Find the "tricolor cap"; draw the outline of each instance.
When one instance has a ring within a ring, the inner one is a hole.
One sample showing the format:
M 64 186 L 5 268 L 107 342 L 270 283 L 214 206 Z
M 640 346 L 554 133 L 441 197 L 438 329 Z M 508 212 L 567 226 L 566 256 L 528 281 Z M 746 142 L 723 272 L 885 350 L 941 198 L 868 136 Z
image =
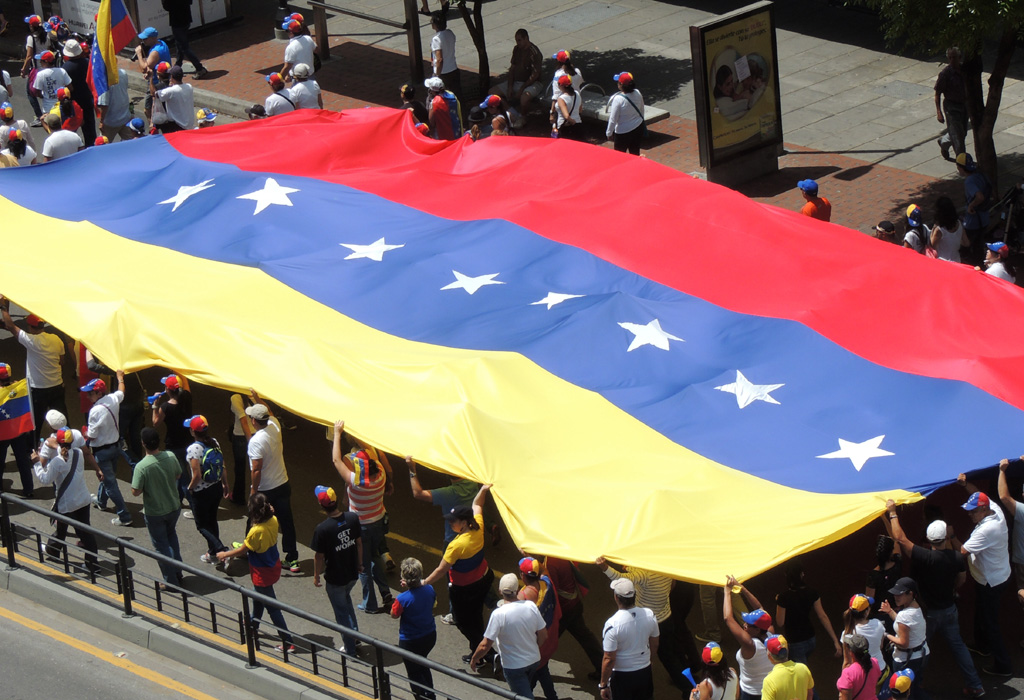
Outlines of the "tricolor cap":
M 135 133 L 140 136 L 144 134 L 145 130 L 145 123 L 143 119 L 139 117 L 136 117 L 129 121 L 128 124 L 129 128 Z
M 107 388 L 106 384 L 102 379 L 96 378 L 90 381 L 81 387 L 80 388 L 80 392 L 84 393 L 93 391 L 106 392 Z
M 571 55 L 569 50 L 561 50 L 553 54 L 552 58 L 560 63 L 564 63 L 570 60 Z
M 41 26 L 43 23 L 41 16 L 37 15 L 32 15 L 27 17 L 23 20 L 31 27 Z
M 172 374 L 165 377 L 162 377 L 160 381 L 162 385 L 163 385 L 169 390 L 180 388 L 181 384 L 180 378 L 176 374 Z
M 972 156 L 965 152 L 957 155 L 955 161 L 958 166 L 962 167 L 969 172 L 973 172 L 978 168 Z
M 920 207 L 915 204 L 910 204 L 906 210 L 906 217 L 910 226 L 917 226 L 921 224 L 922 211 Z
M 497 95 L 490 95 L 482 101 L 479 105 L 480 109 L 486 109 L 490 107 L 496 107 L 500 106 L 501 102 L 501 97 Z
M 8 132 L 8 142 L 11 143 L 11 142 L 24 141 L 25 137 L 24 131 L 20 129 L 10 129 Z
M 197 109 L 196 116 L 197 121 L 206 122 L 214 122 L 219 114 L 210 108 Z
M 13 105 L 9 102 L 3 102 L 0 106 L 0 116 L 4 119 L 9 119 L 13 118 L 14 114 Z
M 267 83 L 277 86 L 278 85 L 283 86 L 285 83 L 283 76 L 279 72 L 274 72 L 264 77 Z
M 26 324 L 32 327 L 40 327 L 45 323 L 38 315 L 34 314 L 30 314 L 25 317 Z
M 520 560 L 518 566 L 522 575 L 535 578 L 540 576 L 541 568 L 540 562 L 531 557 L 525 557 Z
M 561 87 L 566 87 L 572 84 L 572 78 L 568 75 L 563 75 L 558 78 L 558 85 Z
M 110 143 L 108 137 L 101 135 L 95 139 L 94 145 L 98 146 L 107 145 Z
M 741 617 L 746 624 L 754 626 L 766 631 L 772 626 L 772 619 L 769 613 L 764 610 L 759 608 L 748 612 L 742 613 Z
M 58 430 L 55 435 L 57 442 L 61 444 L 69 445 L 73 442 L 74 438 L 73 430 L 66 427 Z
M 783 635 L 770 635 L 765 642 L 765 647 L 770 655 L 777 658 L 784 658 L 788 657 L 788 643 L 786 639 Z
M 714 642 L 710 642 L 703 648 L 701 656 L 704 664 L 710 666 L 715 666 L 719 664 L 724 657 L 723 651 L 718 643 Z
M 797 185 L 798 189 L 813 196 L 817 195 L 819 188 L 815 180 L 811 179 L 806 179 L 798 182 Z
M 290 19 L 286 19 L 282 24 L 281 28 L 285 30 L 296 32 L 301 30 L 301 24 L 298 20 Z
M 986 494 L 980 491 L 977 491 L 971 495 L 967 502 L 962 505 L 963 510 L 972 511 L 978 508 L 990 508 L 990 499 Z
M 874 598 L 862 594 L 855 594 L 849 601 L 849 609 L 859 612 L 862 612 L 871 608 L 874 604 Z
M 4 363 L 0 363 L 0 380 L 8 379 L 12 376 L 11 372 L 11 368 L 9 364 Z
M 143 40 L 151 38 L 156 38 L 160 35 L 156 28 L 152 27 L 145 27 L 138 35 L 138 39 Z
M 616 83 L 630 83 L 634 82 L 634 78 L 630 72 L 623 71 L 612 76 Z
M 628 579 L 624 578 L 618 578 L 611 581 L 610 586 L 614 593 L 621 598 L 630 598 L 635 597 L 636 592 L 634 583 Z
M 892 674 L 889 683 L 890 692 L 893 697 L 903 697 L 908 694 L 915 678 L 913 671 L 910 669 L 903 669 Z
M 207 430 L 209 426 L 207 419 L 203 416 L 197 414 L 184 421 L 184 427 L 196 432 L 203 432 Z
M 36 54 L 34 58 L 41 61 L 48 62 L 55 62 L 55 54 L 51 51 L 48 50 L 43 52 Z
M 56 92 L 56 96 L 58 100 L 71 99 L 71 90 L 67 87 L 60 87 Z
M 164 74 L 169 73 L 171 66 L 170 62 L 162 61 L 156 65 L 155 69 L 158 74 Z
M 299 21 L 297 22 L 303 22 L 304 18 L 302 14 L 295 12 L 284 19 Z
M 421 122 L 415 124 L 415 128 L 424 136 L 429 136 L 430 132 L 429 125 Z
M 1006 258 L 1009 253 L 1009 248 L 1005 242 L 1000 241 L 986 244 L 987 248 L 994 253 L 996 253 L 1001 258 Z
M 321 485 L 317 485 L 314 490 L 315 496 L 320 506 L 326 509 L 336 505 L 337 501 L 337 495 L 333 488 Z

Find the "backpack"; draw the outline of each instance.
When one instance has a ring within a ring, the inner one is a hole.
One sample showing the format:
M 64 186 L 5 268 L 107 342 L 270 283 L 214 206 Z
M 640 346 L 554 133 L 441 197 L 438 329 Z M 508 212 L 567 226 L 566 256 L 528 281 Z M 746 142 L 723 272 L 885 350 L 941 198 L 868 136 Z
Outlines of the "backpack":
M 224 469 L 224 456 L 219 446 L 209 447 L 203 443 L 196 443 L 202 445 L 204 449 L 204 453 L 200 461 L 200 473 L 204 482 L 209 483 L 215 483 L 221 481 Z
M 454 138 L 458 139 L 464 134 L 461 116 L 461 106 L 457 97 L 450 90 L 446 90 L 439 94 L 444 99 L 448 106 Z

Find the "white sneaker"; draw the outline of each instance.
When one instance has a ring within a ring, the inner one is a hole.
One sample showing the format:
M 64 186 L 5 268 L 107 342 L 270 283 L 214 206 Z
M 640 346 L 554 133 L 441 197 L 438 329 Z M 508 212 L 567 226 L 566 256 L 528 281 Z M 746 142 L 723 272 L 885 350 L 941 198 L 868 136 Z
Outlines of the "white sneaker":
M 111 520 L 111 524 L 118 526 L 126 527 L 130 527 L 132 525 L 132 521 L 124 522 L 118 517 L 116 517 Z
M 184 510 L 182 514 L 182 517 L 186 519 L 193 520 L 194 520 L 194 513 L 190 510 Z
M 452 613 L 449 613 L 441 617 L 441 623 L 448 625 L 454 625 L 454 617 Z
M 219 562 L 216 556 L 212 556 L 208 553 L 203 553 L 200 558 L 203 563 L 212 564 L 218 564 Z

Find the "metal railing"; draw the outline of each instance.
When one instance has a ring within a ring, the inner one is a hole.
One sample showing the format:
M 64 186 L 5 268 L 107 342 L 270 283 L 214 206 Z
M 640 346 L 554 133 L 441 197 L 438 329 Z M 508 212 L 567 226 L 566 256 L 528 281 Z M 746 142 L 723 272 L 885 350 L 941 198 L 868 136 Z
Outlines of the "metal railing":
M 297 652 L 282 651 L 284 664 L 327 682 L 319 687 L 330 691 L 329 684 L 336 684 L 382 700 L 413 697 L 426 691 L 450 700 L 486 697 L 526 700 L 507 689 L 407 651 L 242 586 L 100 530 L 7 493 L 0 493 L 0 540 L 7 566 L 18 569 L 20 557 L 61 571 L 70 577 L 86 580 L 116 599 L 124 617 L 147 617 L 161 623 L 157 613 L 174 618 L 225 641 L 224 651 L 245 658 L 247 669 L 262 666 L 257 655 L 266 643 L 259 630 L 283 631 L 266 621 L 253 620 L 252 611 L 254 602 L 315 625 L 322 634 L 289 632 Z M 11 505 L 69 525 L 69 533 L 75 529 L 93 534 L 100 546 L 95 558 L 71 537 L 60 543 L 52 534 L 13 519 Z M 166 565 L 200 579 L 189 583 L 189 589 L 167 583 L 135 567 L 135 557 Z M 389 667 L 397 661 L 412 661 L 445 678 L 441 685 L 435 676 L 433 688 L 422 687 Z M 368 654 L 349 655 L 335 648 L 324 632 L 351 638 L 369 647 Z M 239 604 L 237 608 L 213 597 L 226 591 L 238 595 Z M 233 645 L 244 646 L 242 654 Z

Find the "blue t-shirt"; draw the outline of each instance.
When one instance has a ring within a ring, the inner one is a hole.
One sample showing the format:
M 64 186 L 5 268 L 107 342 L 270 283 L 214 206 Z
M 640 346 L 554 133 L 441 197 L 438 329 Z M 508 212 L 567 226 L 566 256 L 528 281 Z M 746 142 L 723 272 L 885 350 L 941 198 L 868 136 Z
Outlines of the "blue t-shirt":
M 471 506 L 474 499 L 480 488 L 480 484 L 464 479 L 455 482 L 449 486 L 431 490 L 432 504 L 440 507 L 443 515 L 447 515 L 453 508 L 460 505 Z M 445 531 L 444 538 L 445 546 L 455 538 L 456 534 L 451 528 L 450 524 L 446 518 L 444 524 Z
M 149 50 L 146 55 L 147 56 L 154 51 L 158 52 L 159 59 L 158 63 L 163 62 L 171 63 L 171 54 L 167 45 L 163 40 L 158 40 Z M 158 85 L 159 81 L 154 67 L 154 69 L 151 75 L 151 81 L 154 86 Z
M 436 631 L 433 615 L 433 609 L 436 595 L 432 586 L 428 584 L 405 591 L 398 595 L 396 600 L 402 608 L 400 620 L 400 640 L 405 641 L 419 639 Z
M 986 228 L 989 224 L 989 215 L 988 208 L 991 202 L 991 186 L 984 174 L 976 172 L 967 176 L 964 185 L 966 202 L 968 207 L 979 191 L 984 194 L 985 199 L 973 215 L 965 210 L 963 219 L 965 228 L 972 229 Z

